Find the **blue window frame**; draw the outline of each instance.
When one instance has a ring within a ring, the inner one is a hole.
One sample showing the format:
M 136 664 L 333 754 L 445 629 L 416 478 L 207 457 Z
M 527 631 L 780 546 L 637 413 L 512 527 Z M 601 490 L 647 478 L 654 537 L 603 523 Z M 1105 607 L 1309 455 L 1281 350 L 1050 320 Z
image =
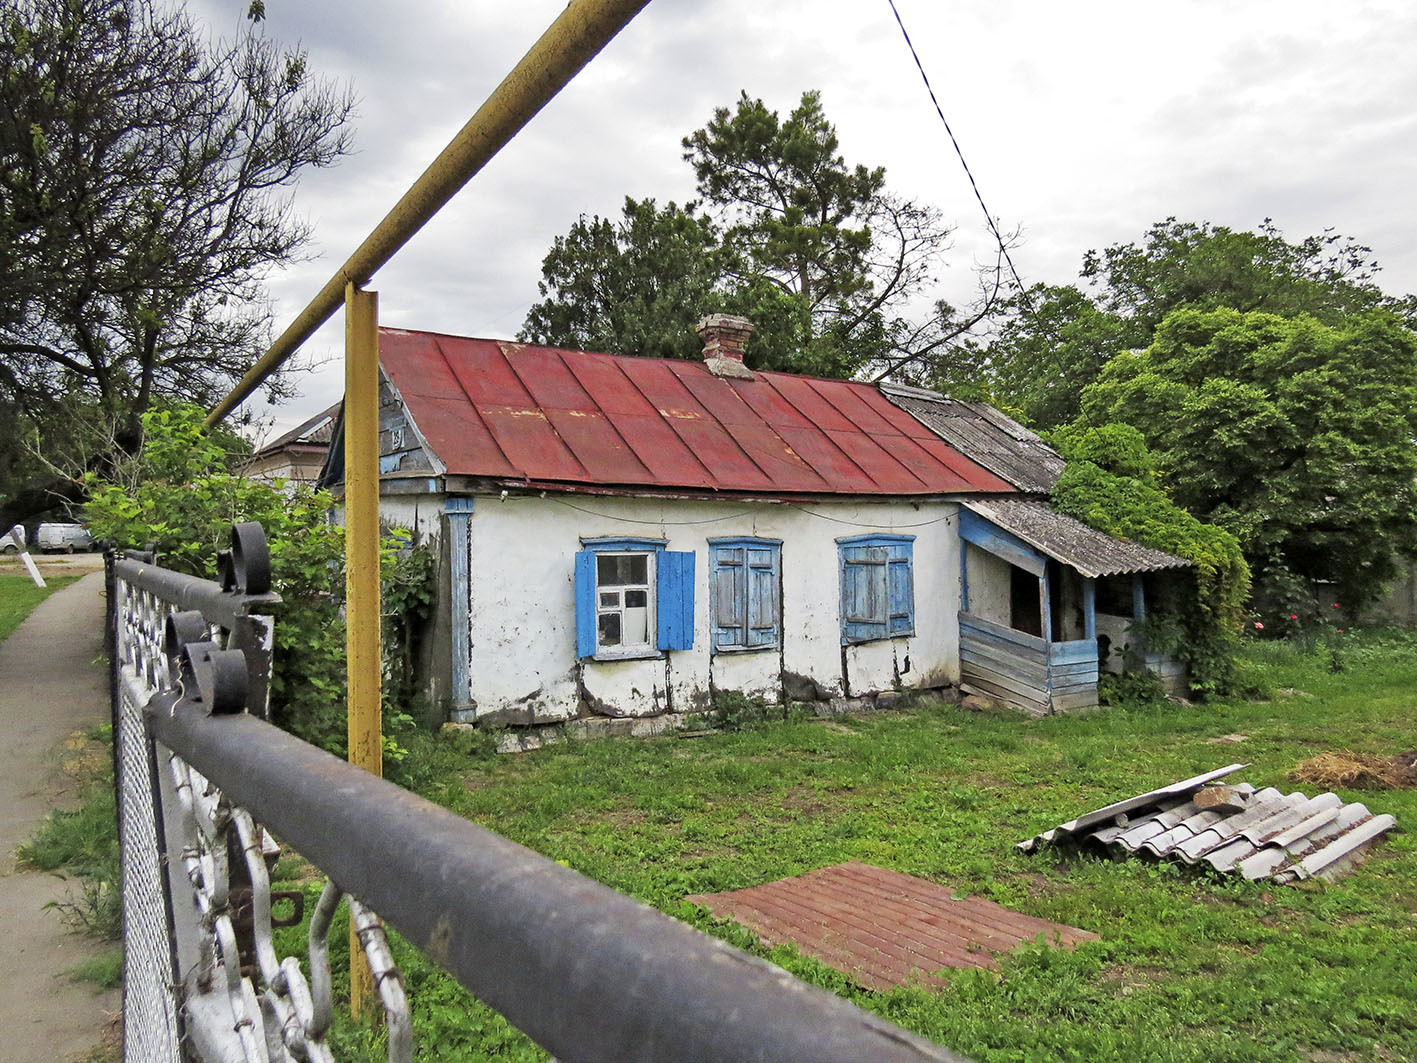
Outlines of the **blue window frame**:
M 871 534 L 838 539 L 841 591 L 842 643 L 849 644 L 914 634 L 913 567 L 913 535 Z
M 665 650 L 684 650 L 692 646 L 694 601 L 694 552 L 667 551 L 664 540 L 643 538 L 598 538 L 581 540 L 584 549 L 576 554 L 574 571 L 577 656 L 610 659 L 652 655 Z
M 780 541 L 760 538 L 715 538 L 709 540 L 712 651 L 716 652 L 774 649 L 780 645 Z

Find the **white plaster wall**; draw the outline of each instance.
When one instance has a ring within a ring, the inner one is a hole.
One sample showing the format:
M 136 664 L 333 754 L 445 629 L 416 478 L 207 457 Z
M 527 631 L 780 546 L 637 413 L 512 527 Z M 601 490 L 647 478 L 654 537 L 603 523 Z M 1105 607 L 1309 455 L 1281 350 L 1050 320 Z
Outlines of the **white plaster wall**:
M 1120 674 L 1125 671 L 1125 658 L 1130 639 L 1131 618 L 1098 612 L 1095 615 L 1097 635 L 1107 635 L 1111 640 L 1108 660 L 1101 666 L 1104 671 Z
M 380 520 L 385 525 L 395 525 L 413 530 L 420 543 L 435 541 L 440 537 L 445 496 L 441 494 L 425 495 L 386 495 L 380 498 Z
M 948 502 L 782 504 L 572 496 L 559 498 L 479 496 L 469 523 L 472 555 L 470 589 L 472 694 L 480 713 L 527 705 L 538 723 L 568 718 L 580 712 L 580 683 L 602 711 L 634 715 L 705 709 L 711 687 L 777 696 L 783 670 L 811 677 L 829 692 L 857 694 L 891 688 L 897 680 L 905 687 L 958 680 L 959 545 L 957 507 Z M 695 552 L 695 630 L 692 648 L 642 660 L 607 662 L 576 659 L 573 561 L 582 537 L 665 538 L 667 550 Z M 872 532 L 914 534 L 916 635 L 847 648 L 848 691 L 843 684 L 836 538 Z M 708 538 L 724 536 L 756 536 L 781 539 L 783 644 L 778 650 L 712 655 L 709 651 Z
M 1011 626 L 1011 565 L 1007 561 L 972 544 L 965 543 L 968 572 L 969 611 L 972 615 L 1006 626 Z

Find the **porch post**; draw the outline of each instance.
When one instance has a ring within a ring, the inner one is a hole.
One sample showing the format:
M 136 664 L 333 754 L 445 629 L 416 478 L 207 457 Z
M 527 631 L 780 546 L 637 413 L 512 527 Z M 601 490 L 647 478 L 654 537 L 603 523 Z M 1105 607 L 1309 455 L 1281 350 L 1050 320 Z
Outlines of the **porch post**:
M 469 521 L 474 509 L 474 498 L 449 496 L 444 503 L 447 517 L 450 560 L 451 715 L 454 722 L 472 722 L 475 716 L 470 693 L 470 532 Z
M 1082 584 L 1084 623 L 1084 636 L 1088 639 L 1096 639 L 1096 582 L 1094 578 L 1084 576 Z
M 967 558 L 968 543 L 962 537 L 959 541 L 960 555 L 960 609 L 964 612 L 969 612 L 969 592 Z
M 1142 573 L 1134 573 L 1132 579 L 1133 619 L 1140 620 L 1145 618 L 1146 612 L 1144 586 Z
M 1039 595 L 1041 615 L 1041 629 L 1042 637 L 1045 642 L 1052 643 L 1051 613 L 1048 580 L 1045 562 L 1045 569 L 1043 574 L 1039 576 Z

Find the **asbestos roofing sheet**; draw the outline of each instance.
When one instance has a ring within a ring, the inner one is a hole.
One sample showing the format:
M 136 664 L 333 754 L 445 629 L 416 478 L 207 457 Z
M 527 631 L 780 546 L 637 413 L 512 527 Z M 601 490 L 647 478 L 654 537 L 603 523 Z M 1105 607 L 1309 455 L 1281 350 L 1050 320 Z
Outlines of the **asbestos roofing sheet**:
M 969 509 L 1049 556 L 1074 568 L 1083 575 L 1091 578 L 1190 566 L 1190 561 L 1132 542 L 1118 539 L 1056 511 L 1045 501 L 1014 498 L 992 498 L 964 503 Z
M 842 494 L 875 496 L 1012 493 L 1013 485 L 924 431 L 918 421 L 883 398 L 873 385 L 758 372 L 751 381 L 716 377 L 699 361 L 637 358 L 385 328 L 380 333 L 381 363 L 431 450 L 451 474 L 546 483 L 794 494 Z
M 1070 838 L 1192 863 L 1204 863 L 1223 873 L 1237 873 L 1251 879 L 1268 878 L 1280 883 L 1311 877 L 1333 877 L 1355 867 L 1368 847 L 1396 823 L 1391 815 L 1374 815 L 1361 803 L 1346 804 L 1332 792 L 1311 797 L 1298 792 L 1287 795 L 1272 787 L 1258 790 L 1243 782 L 1229 786 L 1231 804 L 1202 810 L 1196 795 L 1210 782 L 1244 766 L 1234 765 L 1209 773 L 1110 805 L 1019 844 L 1026 851 L 1043 842 L 1063 842 Z M 1189 796 L 1176 800 L 1178 788 Z
M 1024 491 L 1041 494 L 1051 492 L 1066 463 L 1034 433 L 986 404 L 952 399 L 935 392 L 883 383 L 881 390 L 884 397 L 964 453 Z

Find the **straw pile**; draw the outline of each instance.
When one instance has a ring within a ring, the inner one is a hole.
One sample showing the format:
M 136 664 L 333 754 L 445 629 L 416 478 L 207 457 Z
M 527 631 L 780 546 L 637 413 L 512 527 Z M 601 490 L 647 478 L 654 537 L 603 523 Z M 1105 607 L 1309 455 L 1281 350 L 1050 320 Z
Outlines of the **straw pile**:
M 1417 751 L 1387 757 L 1346 752 L 1327 752 L 1303 761 L 1288 773 L 1289 777 L 1297 782 L 1313 784 L 1324 788 L 1373 789 L 1417 788 Z

